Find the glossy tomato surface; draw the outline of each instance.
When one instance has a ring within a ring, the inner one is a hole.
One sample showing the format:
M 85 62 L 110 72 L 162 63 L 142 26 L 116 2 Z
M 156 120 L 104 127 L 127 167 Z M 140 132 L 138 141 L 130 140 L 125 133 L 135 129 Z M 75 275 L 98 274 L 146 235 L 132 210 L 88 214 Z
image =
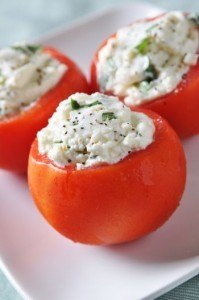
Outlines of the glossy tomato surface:
M 68 69 L 56 86 L 48 92 L 39 98 L 31 108 L 19 114 L 12 116 L 0 121 L 0 168 L 1 168 L 17 172 L 25 172 L 27 169 L 28 157 L 31 145 L 38 131 L 46 125 L 48 120 L 54 112 L 60 101 L 64 100 L 73 93 L 78 92 L 88 92 L 88 85 L 84 76 L 76 64 L 64 55 L 52 48 L 46 48 L 43 50 L 62 63 L 67 65 Z
M 184 153 L 179 138 L 167 122 L 153 112 L 145 112 L 154 120 L 156 131 L 153 143 L 144 150 L 132 153 L 117 164 L 94 167 L 76 171 L 75 165 L 69 165 L 64 168 L 57 167 L 45 156 L 39 154 L 37 139 L 32 146 L 29 159 L 28 178 L 30 190 L 37 206 L 48 222 L 60 233 L 76 242 L 98 245 L 103 244 L 115 244 L 134 240 L 153 231 L 165 222 L 178 206 L 185 186 L 186 172 L 186 165 Z
M 152 110 L 159 114 L 169 121 L 171 125 L 176 131 L 180 137 L 184 138 L 199 133 L 199 60 L 197 65 L 191 67 L 186 75 L 184 75 L 181 82 L 174 91 L 168 94 L 164 95 L 149 102 L 138 106 Z M 100 91 L 100 89 L 97 78 L 97 70 L 98 56 L 99 52 L 107 43 L 109 39 L 105 40 L 97 51 L 92 62 L 91 69 L 91 88 L 92 92 Z M 115 94 L 111 91 L 104 92 L 110 95 L 114 95 Z M 123 97 L 120 97 L 120 100 L 123 101 Z M 115 37 L 115 34 L 111 36 L 111 37 Z

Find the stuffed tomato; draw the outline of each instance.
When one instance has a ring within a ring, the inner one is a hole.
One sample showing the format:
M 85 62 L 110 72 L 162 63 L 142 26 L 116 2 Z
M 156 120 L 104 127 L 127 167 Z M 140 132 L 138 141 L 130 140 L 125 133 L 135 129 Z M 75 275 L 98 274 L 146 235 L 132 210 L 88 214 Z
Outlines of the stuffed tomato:
M 61 103 L 45 128 L 40 131 L 31 148 L 29 159 L 28 176 L 29 187 L 36 204 L 40 211 L 49 223 L 60 233 L 76 242 L 91 244 L 114 244 L 134 240 L 153 231 L 165 222 L 178 206 L 185 186 L 186 166 L 184 152 L 178 137 L 166 121 L 153 112 L 141 110 L 133 111 L 122 103 L 118 98 L 97 93 L 90 95 L 77 93 Z
M 153 110 L 168 120 L 173 127 L 181 137 L 185 137 L 199 133 L 199 64 L 198 59 L 199 33 L 198 29 L 199 21 L 199 17 L 179 12 L 169 12 L 156 18 L 138 21 L 122 29 L 105 41 L 96 54 L 91 67 L 91 87 L 93 91 L 99 91 L 118 96 L 126 105 L 134 107 L 141 107 Z
M 38 131 L 46 125 L 48 120 L 55 110 L 60 101 L 64 99 L 74 92 L 88 92 L 88 85 L 86 79 L 74 62 L 53 48 L 47 48 L 36 45 L 26 45 L 24 44 L 0 50 L 0 168 L 19 172 L 23 172 L 27 170 L 28 157 L 31 145 Z

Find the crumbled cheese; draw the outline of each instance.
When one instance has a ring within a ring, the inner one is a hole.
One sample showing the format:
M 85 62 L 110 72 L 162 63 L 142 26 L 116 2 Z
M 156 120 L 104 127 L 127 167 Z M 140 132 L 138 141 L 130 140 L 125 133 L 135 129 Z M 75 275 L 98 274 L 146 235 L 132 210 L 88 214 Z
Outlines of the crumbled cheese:
M 198 61 L 199 33 L 198 29 L 193 21 L 186 15 L 181 12 L 171 12 L 151 21 L 140 21 L 121 29 L 117 32 L 115 37 L 110 38 L 105 46 L 99 52 L 97 67 L 97 77 L 101 92 L 112 91 L 115 95 L 123 97 L 126 104 L 131 105 L 138 105 L 173 91 L 181 81 L 183 77 L 189 70 L 190 66 L 195 65 Z
M 0 119 L 20 112 L 27 109 L 33 105 L 37 99 L 55 86 L 59 81 L 67 69 L 67 66 L 55 59 L 48 54 L 43 52 L 41 46 L 31 45 L 19 45 L 8 48 L 0 49 Z
M 187 53 L 184 58 L 184 63 L 191 66 L 192 65 L 196 65 L 198 60 L 198 55 L 196 54 Z
M 103 163 L 114 164 L 118 162 L 132 152 L 142 150 L 152 143 L 155 130 L 154 124 L 151 118 L 142 113 L 132 111 L 115 97 L 108 96 L 98 93 L 90 95 L 82 93 L 76 93 L 66 100 L 60 103 L 56 111 L 51 118 L 47 127 L 43 129 L 37 134 L 39 151 L 42 154 L 44 154 L 57 165 L 63 167 L 71 163 L 76 164 L 77 169 L 85 168 Z

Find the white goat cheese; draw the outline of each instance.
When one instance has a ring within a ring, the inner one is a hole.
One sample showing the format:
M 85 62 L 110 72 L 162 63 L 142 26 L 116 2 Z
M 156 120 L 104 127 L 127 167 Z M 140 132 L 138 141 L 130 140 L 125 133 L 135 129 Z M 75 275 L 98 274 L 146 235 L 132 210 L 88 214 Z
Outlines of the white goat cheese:
M 178 84 L 182 81 L 183 75 L 189 71 L 190 66 L 195 65 L 198 61 L 199 33 L 198 28 L 191 17 L 181 12 L 169 12 L 153 20 L 144 20 L 136 22 L 129 26 L 121 29 L 117 32 L 115 37 L 110 38 L 105 46 L 99 52 L 97 66 L 97 78 L 101 93 L 102 92 L 112 91 L 114 95 L 122 97 L 127 105 L 139 105 L 171 92 L 177 88 Z
M 0 49 L 0 119 L 16 114 L 31 107 L 37 99 L 54 87 L 60 80 L 67 69 L 66 65 L 61 63 L 52 57 L 47 53 L 43 52 L 40 46 L 24 44 L 7 48 Z
M 149 146 L 153 142 L 155 129 L 153 120 L 146 115 L 142 113 L 132 111 L 115 97 L 105 95 L 98 93 L 90 95 L 82 93 L 76 93 L 60 103 L 56 111 L 51 118 L 48 125 L 37 134 L 38 142 L 38 148 L 40 153 L 45 155 L 58 166 L 63 167 L 71 163 L 76 164 L 76 169 L 81 169 L 104 163 L 111 164 L 115 164 L 127 156 L 132 152 L 142 150 Z

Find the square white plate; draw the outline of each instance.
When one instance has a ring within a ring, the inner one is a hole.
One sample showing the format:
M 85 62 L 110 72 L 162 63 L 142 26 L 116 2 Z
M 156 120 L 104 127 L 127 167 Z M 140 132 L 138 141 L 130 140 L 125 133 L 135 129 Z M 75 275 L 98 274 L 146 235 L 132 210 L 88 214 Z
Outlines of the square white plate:
M 0 258 L 1 266 L 8 277 L 25 299 L 46 300 L 111 300 L 122 300 L 151 299 L 162 294 L 195 275 L 199 273 L 199 236 L 198 232 L 199 226 L 199 162 L 198 158 L 199 148 L 199 135 L 184 142 L 188 163 L 188 177 L 186 190 L 180 207 L 165 225 L 154 233 L 134 243 L 111 247 L 94 247 L 76 244 L 64 238 L 56 232 L 48 225 L 37 211 L 29 194 L 26 179 L 0 170 Z M 43 43 L 55 46 L 73 58 L 83 69 L 88 74 L 90 60 L 101 41 L 118 28 L 131 22 L 137 18 L 158 14 L 160 10 L 153 6 L 139 2 L 109 9 L 70 26 L 58 30 L 40 39 Z

